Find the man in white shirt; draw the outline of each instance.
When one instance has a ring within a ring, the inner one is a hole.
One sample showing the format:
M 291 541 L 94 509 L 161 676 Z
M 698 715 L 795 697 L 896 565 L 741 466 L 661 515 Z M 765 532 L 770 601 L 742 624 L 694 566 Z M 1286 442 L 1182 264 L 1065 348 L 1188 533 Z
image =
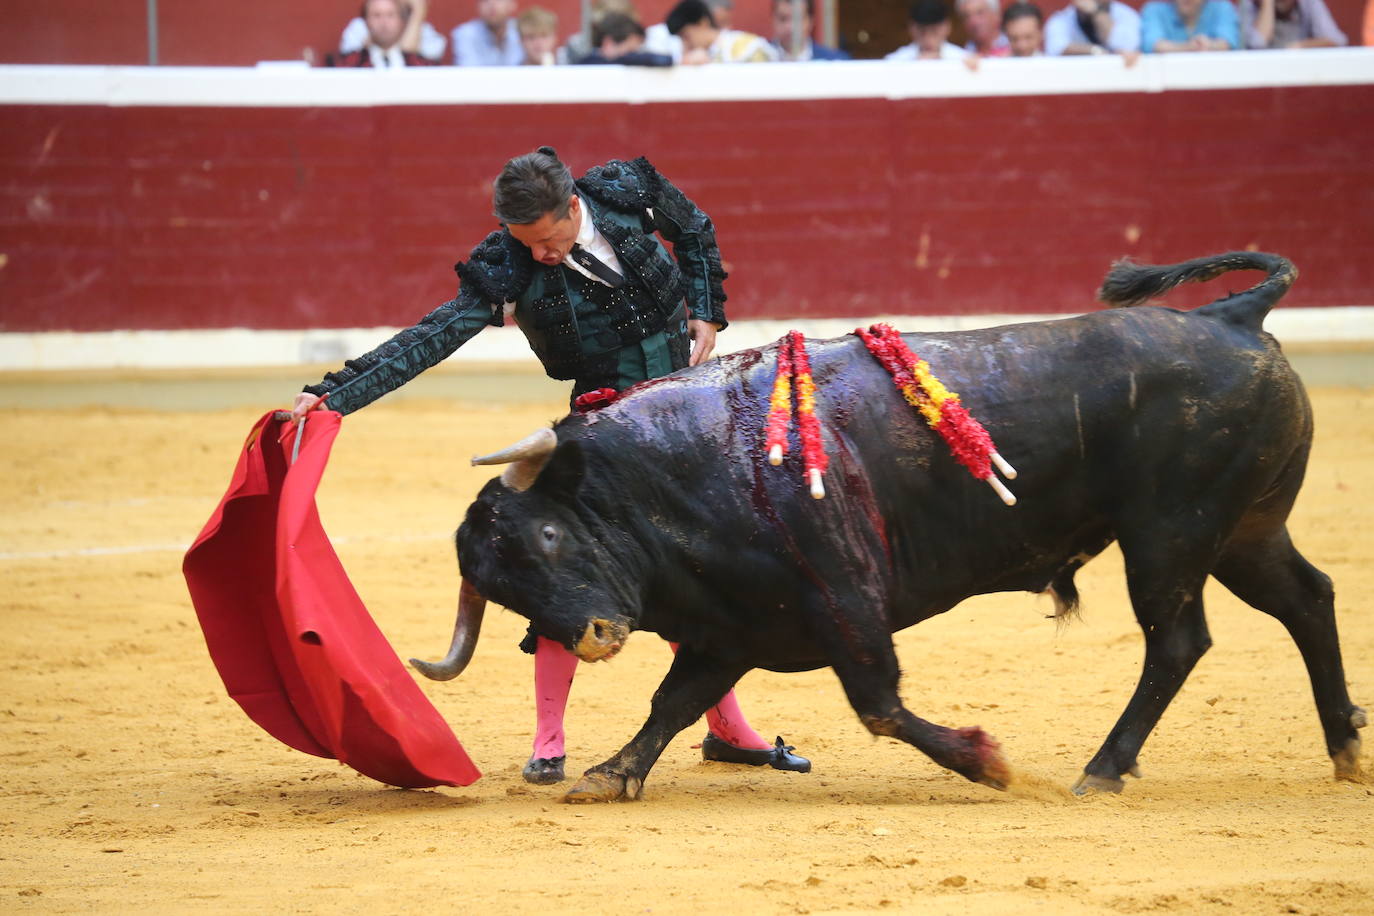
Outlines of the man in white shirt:
M 961 18 L 968 40 L 964 50 L 982 57 L 1005 57 L 1011 54 L 1007 38 L 1001 31 L 1001 9 L 999 0 L 956 0 L 956 8 Z
M 403 0 L 402 9 L 405 26 L 399 42 L 402 51 L 415 52 L 421 57 L 436 64 L 442 62 L 448 41 L 426 20 L 429 0 Z M 342 55 L 348 55 L 363 50 L 369 42 L 369 28 L 363 16 L 353 18 L 346 26 L 341 36 L 338 52 Z
M 432 65 L 436 62 L 424 58 L 412 51 L 403 50 L 403 41 L 407 31 L 406 8 L 401 0 L 364 0 L 362 11 L 367 37 L 364 46 L 350 53 L 330 54 L 326 60 L 326 66 L 383 69 L 395 69 L 413 66 Z
M 937 60 L 962 60 L 966 55 L 962 49 L 948 41 L 951 27 L 949 10 L 942 0 L 915 0 L 909 10 L 909 33 L 913 42 L 887 55 L 885 59 L 891 61 Z
M 1141 19 L 1136 10 L 1118 0 L 1073 0 L 1069 5 L 1049 17 L 1045 26 L 1045 53 L 1050 56 L 1119 53 L 1130 54 L 1141 51 Z

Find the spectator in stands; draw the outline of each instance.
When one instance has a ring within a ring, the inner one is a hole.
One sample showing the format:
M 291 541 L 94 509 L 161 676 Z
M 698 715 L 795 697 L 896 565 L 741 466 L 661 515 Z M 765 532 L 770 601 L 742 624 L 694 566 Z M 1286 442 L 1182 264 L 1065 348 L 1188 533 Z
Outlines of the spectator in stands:
M 595 51 L 580 60 L 580 64 L 618 64 L 622 65 L 668 67 L 674 65 L 670 55 L 654 53 L 644 50 L 645 29 L 638 21 L 627 15 L 619 13 L 608 13 L 597 20 L 593 27 L 592 39 L 595 44 Z
M 1017 1 L 1007 7 L 1002 16 L 1002 32 L 1007 37 L 1012 57 L 1030 57 L 1042 55 L 1043 23 L 1043 13 L 1034 3 Z
M 401 42 L 407 27 L 406 9 L 401 0 L 364 0 L 362 12 L 367 34 L 364 46 L 349 53 L 329 54 L 326 59 L 326 67 L 397 68 L 434 65 L 434 61 L 429 60 L 412 51 L 403 50 Z
M 951 28 L 949 9 L 942 0 L 915 0 L 909 8 L 908 27 L 912 42 L 886 55 L 885 59 L 891 61 L 935 60 L 943 59 L 961 60 L 966 55 L 962 49 L 948 41 Z
M 1251 49 L 1304 48 L 1345 46 L 1349 42 L 1335 21 L 1323 0 L 1239 0 L 1239 13 L 1241 32 L 1245 47 Z
M 403 0 L 402 6 L 405 25 L 398 45 L 402 52 L 414 52 L 428 61 L 437 64 L 442 62 L 448 41 L 427 20 L 428 0 Z M 369 44 L 369 30 L 366 20 L 366 2 L 361 13 L 347 24 L 341 36 L 337 61 L 354 52 L 363 51 Z
M 851 56 L 844 51 L 819 44 L 812 39 L 814 8 L 814 0 L 773 0 L 773 38 L 772 43 L 780 58 L 785 61 L 848 60 Z M 800 44 L 794 48 L 793 43 L 794 16 L 800 10 Z
M 670 56 L 675 63 L 681 62 L 683 47 L 681 39 L 670 32 L 666 22 L 652 24 L 646 28 L 646 37 L 645 50 L 655 53 L 666 54 Z
M 668 14 L 666 21 L 669 32 L 681 39 L 683 44 L 682 64 L 763 62 L 777 60 L 777 54 L 771 45 L 760 36 L 739 30 L 723 29 L 718 26 L 710 9 L 703 0 L 681 0 Z
M 556 63 L 558 19 L 556 14 L 542 7 L 531 7 L 522 13 L 516 20 L 524 55 L 522 62 L 525 65 L 539 65 L 548 66 Z
M 734 5 L 733 0 L 706 0 L 707 5 L 711 11 L 713 19 L 718 27 L 723 30 L 733 30 L 733 19 Z
M 586 34 L 580 29 L 566 37 L 568 42 L 558 49 L 558 63 L 583 63 L 585 58 L 596 49 L 589 32 L 593 32 L 601 18 L 611 12 L 629 16 L 634 22 L 639 22 L 639 12 L 631 0 L 592 0 L 591 11 L 591 29 Z
M 1150 0 L 1141 10 L 1142 50 L 1147 53 L 1169 53 L 1234 50 L 1240 47 L 1240 37 L 1238 15 L 1231 0 Z
M 1048 56 L 1103 54 L 1111 53 L 1132 54 L 1141 50 L 1141 19 L 1136 10 L 1119 0 L 1073 0 L 1070 4 L 1048 18 L 1045 28 L 1045 52 Z
M 516 0 L 477 0 L 477 17 L 454 28 L 451 34 L 453 64 L 459 66 L 505 66 L 522 64 L 525 55 L 515 18 Z
M 579 29 L 570 36 L 562 47 L 558 49 L 557 57 L 559 64 L 576 64 L 584 62 L 585 58 L 596 50 L 590 36 Z M 594 31 L 597 24 L 603 16 L 612 13 L 622 14 L 639 23 L 640 17 L 631 0 L 592 0 L 590 7 L 590 31 Z
M 1001 10 L 999 0 L 956 0 L 956 8 L 968 38 L 965 50 L 981 57 L 1004 57 L 1010 55 L 1010 47 L 1006 36 L 1001 33 Z

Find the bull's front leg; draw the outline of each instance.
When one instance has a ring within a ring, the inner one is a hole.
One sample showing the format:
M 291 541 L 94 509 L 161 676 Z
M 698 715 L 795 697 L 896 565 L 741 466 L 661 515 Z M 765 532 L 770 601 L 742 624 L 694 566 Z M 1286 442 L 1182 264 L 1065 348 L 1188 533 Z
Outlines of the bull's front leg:
M 672 738 L 699 719 L 729 691 L 749 668 L 742 666 L 727 666 L 695 652 L 684 644 L 679 649 L 667 674 L 652 698 L 650 715 L 637 734 L 612 758 L 586 771 L 582 777 L 563 797 L 563 802 L 578 803 L 636 800 L 641 796 L 644 781 L 648 773 Z

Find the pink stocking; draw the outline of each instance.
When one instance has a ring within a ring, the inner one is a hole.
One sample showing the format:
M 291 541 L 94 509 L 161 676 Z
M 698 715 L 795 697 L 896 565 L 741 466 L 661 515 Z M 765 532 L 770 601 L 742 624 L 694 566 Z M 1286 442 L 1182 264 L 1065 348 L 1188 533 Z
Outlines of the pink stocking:
M 760 749 L 773 747 L 771 743 L 766 740 L 751 727 L 740 708 L 733 689 L 722 698 L 718 704 L 710 708 L 706 713 L 709 730 L 717 737 L 737 747 L 749 749 Z M 679 644 L 669 642 L 675 654 Z
M 535 657 L 535 680 L 537 723 L 532 756 L 536 758 L 556 758 L 565 756 L 564 714 L 578 662 L 577 658 L 560 644 L 538 636 Z

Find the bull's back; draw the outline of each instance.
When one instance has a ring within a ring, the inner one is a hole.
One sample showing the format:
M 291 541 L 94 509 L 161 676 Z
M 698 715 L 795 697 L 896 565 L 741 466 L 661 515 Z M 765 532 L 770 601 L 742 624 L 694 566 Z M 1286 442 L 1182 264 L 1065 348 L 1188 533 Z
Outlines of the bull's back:
M 1271 338 L 1202 315 L 1155 308 L 1135 308 L 975 331 L 905 335 L 911 348 L 987 429 L 1000 451 L 1021 473 L 1010 485 L 1020 501 L 1011 509 L 953 460 L 945 444 L 901 397 L 889 376 L 855 336 L 807 342 L 816 385 L 816 407 L 829 460 L 824 501 L 808 497 L 794 423 L 789 456 L 780 468 L 767 464 L 764 439 L 778 348 L 744 351 L 648 384 L 602 413 L 649 454 L 647 463 L 691 481 L 709 482 L 711 505 L 696 521 L 705 539 L 725 540 L 768 557 L 779 587 L 820 578 L 827 563 L 844 576 L 871 578 L 900 600 L 909 623 L 984 591 L 1038 588 L 1076 552 L 1095 552 L 1116 535 L 1123 503 L 1165 485 L 1202 494 L 1236 457 L 1274 468 L 1305 445 L 1312 427 L 1301 385 Z

